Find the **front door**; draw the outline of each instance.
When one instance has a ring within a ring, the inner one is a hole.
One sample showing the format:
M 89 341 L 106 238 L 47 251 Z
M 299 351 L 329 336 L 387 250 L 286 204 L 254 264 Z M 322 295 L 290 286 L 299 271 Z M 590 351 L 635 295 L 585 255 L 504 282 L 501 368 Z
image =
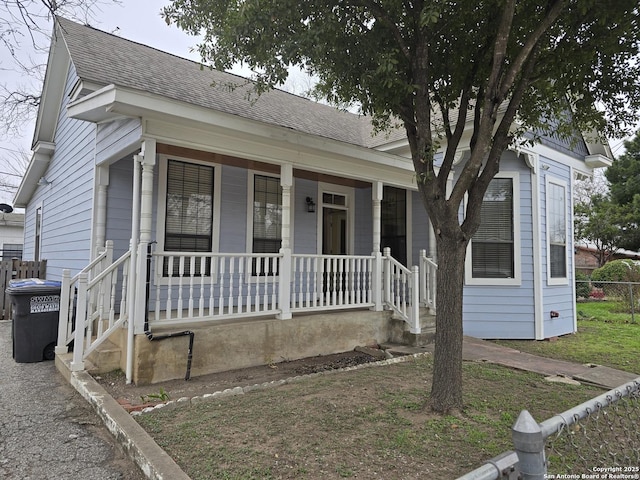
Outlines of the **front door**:
M 347 255 L 347 210 L 323 206 L 322 218 L 323 231 L 322 254 L 327 255 Z

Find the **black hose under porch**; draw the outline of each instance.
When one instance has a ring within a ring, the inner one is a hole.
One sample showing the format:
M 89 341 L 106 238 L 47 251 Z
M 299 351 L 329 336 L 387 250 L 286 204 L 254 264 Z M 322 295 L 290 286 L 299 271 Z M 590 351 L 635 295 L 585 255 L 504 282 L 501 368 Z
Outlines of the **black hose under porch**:
M 149 311 L 151 274 L 152 252 L 152 243 L 150 243 L 147 248 L 146 270 L 145 303 L 145 310 L 144 331 L 149 341 L 158 341 L 178 337 L 189 336 L 189 342 L 187 358 L 187 366 L 184 380 L 190 380 L 193 352 L 193 348 L 195 333 L 189 330 L 158 335 L 154 335 L 149 328 Z

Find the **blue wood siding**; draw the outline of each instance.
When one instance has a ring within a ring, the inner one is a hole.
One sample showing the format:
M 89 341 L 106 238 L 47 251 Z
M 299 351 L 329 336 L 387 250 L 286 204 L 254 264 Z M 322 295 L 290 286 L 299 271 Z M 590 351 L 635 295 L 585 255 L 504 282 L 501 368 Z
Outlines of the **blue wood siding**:
M 91 123 L 68 118 L 66 114 L 70 92 L 77 79 L 74 67 L 71 64 L 67 77 L 54 140 L 56 147 L 44 176 L 53 183 L 46 186 L 38 186 L 27 207 L 25 235 L 28 240 L 25 244 L 24 259 L 32 259 L 34 255 L 35 211 L 38 205 L 42 205 L 41 257 L 47 260 L 47 278 L 60 280 L 63 269 L 71 269 L 73 273 L 78 271 L 89 263 L 91 248 L 90 244 L 92 225 L 93 187 L 96 126 Z
M 541 169 L 540 193 L 541 239 L 541 266 L 543 290 L 543 308 L 544 334 L 545 338 L 561 335 L 573 332 L 575 309 L 575 303 L 573 295 L 574 269 L 573 260 L 573 234 L 570 201 L 566 205 L 567 210 L 566 217 L 569 221 L 569 229 L 567 237 L 567 245 L 568 265 L 567 269 L 568 281 L 565 285 L 548 285 L 548 244 L 546 222 L 547 209 L 546 194 L 546 182 L 548 176 L 567 183 L 567 201 L 573 197 L 571 177 L 571 170 L 568 166 L 548 158 L 540 156 L 540 164 L 550 167 L 546 170 Z M 557 311 L 560 315 L 556 318 L 551 318 L 551 311 Z
M 534 299 L 534 275 L 532 209 L 532 195 L 531 174 L 529 168 L 511 152 L 506 152 L 501 162 L 501 172 L 519 171 L 520 209 L 517 213 L 520 222 L 521 242 L 519 252 L 514 252 L 521 257 L 521 285 L 516 286 L 474 285 L 465 285 L 464 292 L 463 312 L 465 334 L 482 338 L 535 338 Z
M 117 160 L 139 149 L 142 131 L 141 122 L 137 117 L 133 119 L 122 119 L 102 124 L 97 124 L 96 141 L 96 164 L 100 164 L 105 161 L 110 161 Z
M 354 255 L 371 255 L 373 248 L 372 204 L 372 191 L 370 187 L 368 188 L 355 188 L 354 233 Z
M 114 258 L 121 256 L 124 252 L 128 250 L 131 238 L 133 198 L 133 168 L 134 162 L 132 156 L 128 156 L 110 166 L 109 177 L 109 185 L 107 191 L 107 210 L 106 239 L 114 241 Z
M 419 260 L 420 250 L 425 249 L 429 254 L 429 232 L 431 228 L 429 217 L 422 202 L 420 193 L 416 191 L 412 191 L 408 193 L 412 199 L 411 203 L 412 233 L 412 248 L 410 265 L 419 265 Z
M 249 213 L 247 204 L 248 174 L 247 170 L 227 165 L 215 169 L 215 175 L 222 175 L 221 180 L 219 243 L 219 251 L 225 253 L 238 253 L 247 251 L 247 217 Z
M 310 197 L 318 204 L 318 185 L 315 180 L 311 180 L 299 178 L 294 178 L 293 197 L 293 253 L 304 254 L 317 254 L 318 215 L 320 208 L 317 207 L 315 213 L 308 213 L 305 198 Z

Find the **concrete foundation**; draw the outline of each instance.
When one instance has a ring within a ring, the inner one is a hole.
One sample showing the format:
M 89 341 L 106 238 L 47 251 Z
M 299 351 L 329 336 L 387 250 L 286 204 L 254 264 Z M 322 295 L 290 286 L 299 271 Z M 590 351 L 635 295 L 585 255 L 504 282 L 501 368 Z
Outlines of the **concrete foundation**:
M 187 325 L 167 329 L 151 328 L 154 336 L 186 330 L 195 332 L 191 376 L 197 376 L 224 371 L 352 350 L 357 346 L 373 345 L 389 341 L 401 327 L 391 320 L 391 313 L 387 311 L 377 312 L 366 310 L 355 310 L 295 316 L 290 320 L 266 319 L 245 319 L 202 325 Z M 135 336 L 133 380 L 138 386 L 174 379 L 184 378 L 186 374 L 189 336 L 150 341 L 144 334 Z M 121 334 L 112 336 L 111 340 L 122 347 L 121 367 L 124 371 L 126 336 L 126 330 L 122 330 Z

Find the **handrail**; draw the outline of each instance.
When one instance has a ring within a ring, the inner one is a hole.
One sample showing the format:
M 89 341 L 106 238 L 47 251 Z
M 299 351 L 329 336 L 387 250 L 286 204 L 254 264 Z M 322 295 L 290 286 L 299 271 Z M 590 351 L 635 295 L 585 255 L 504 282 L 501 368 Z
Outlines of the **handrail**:
M 409 324 L 411 333 L 417 334 L 421 333 L 419 313 L 419 269 L 416 265 L 409 269 L 403 265 L 391 256 L 390 248 L 383 248 L 383 257 L 385 261 L 383 288 L 384 290 L 383 302 Z
M 84 358 L 107 339 L 128 317 L 127 289 L 128 273 L 127 263 L 131 257 L 130 250 L 89 279 L 90 272 L 112 257 L 113 243 L 108 240 L 105 250 L 72 278 L 68 269 L 63 271 L 60 314 L 56 354 L 67 353 L 70 342 L 74 340 L 74 351 L 71 366 L 73 371 L 84 369 Z M 120 300 L 117 304 L 117 287 L 119 283 L 121 287 Z
M 434 314 L 436 309 L 436 277 L 438 266 L 439 265 L 426 255 L 426 250 L 420 250 L 420 302 L 423 306 L 428 307 Z

